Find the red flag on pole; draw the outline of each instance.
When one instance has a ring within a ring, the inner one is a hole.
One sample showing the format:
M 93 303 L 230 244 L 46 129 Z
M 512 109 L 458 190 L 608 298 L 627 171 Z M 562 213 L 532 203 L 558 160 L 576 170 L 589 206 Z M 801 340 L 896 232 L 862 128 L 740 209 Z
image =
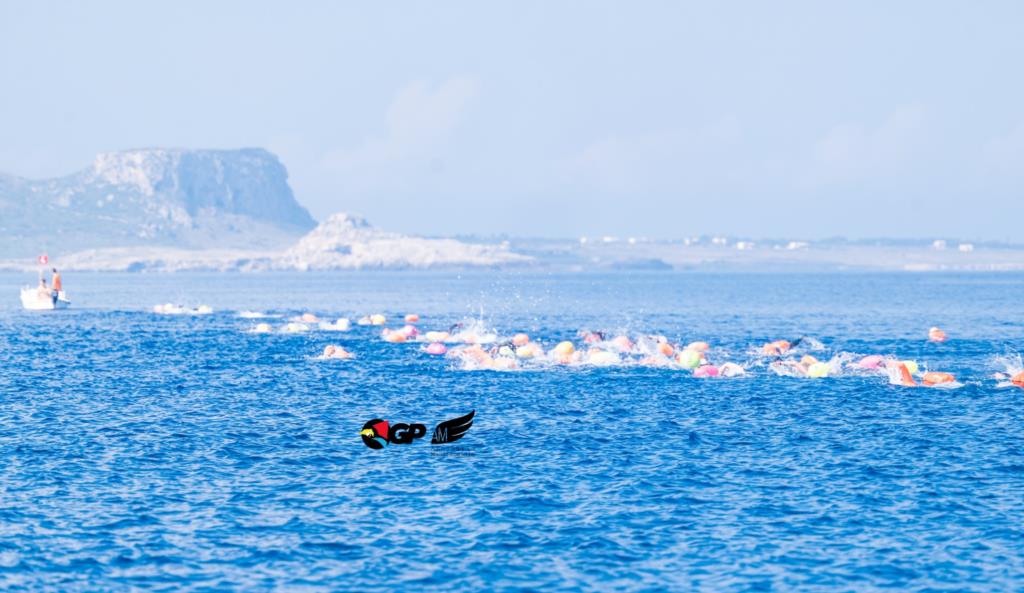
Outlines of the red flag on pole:
M 48 255 L 44 254 L 43 254 L 38 257 L 38 261 L 39 265 L 46 265 L 48 262 Z

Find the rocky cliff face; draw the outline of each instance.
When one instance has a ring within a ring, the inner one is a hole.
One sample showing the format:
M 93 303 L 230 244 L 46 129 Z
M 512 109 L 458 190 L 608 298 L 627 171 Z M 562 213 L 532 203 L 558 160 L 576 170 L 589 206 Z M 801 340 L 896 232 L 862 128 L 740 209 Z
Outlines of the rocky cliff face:
M 189 150 L 149 149 L 99 154 L 91 167 L 68 176 L 49 180 L 29 180 L 0 174 L 0 257 L 23 257 L 45 252 L 56 254 L 103 247 L 168 246 L 191 248 L 225 247 L 259 249 L 284 247 L 315 226 L 315 221 L 295 199 L 287 182 L 287 171 L 274 155 L 262 149 L 222 150 Z

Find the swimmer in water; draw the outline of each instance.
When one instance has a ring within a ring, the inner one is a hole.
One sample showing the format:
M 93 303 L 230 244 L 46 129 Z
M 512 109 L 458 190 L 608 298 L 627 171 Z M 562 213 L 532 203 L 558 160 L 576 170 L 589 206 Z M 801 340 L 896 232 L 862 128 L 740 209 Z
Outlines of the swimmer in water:
M 559 343 L 552 349 L 551 354 L 556 362 L 560 364 L 569 364 L 578 360 L 579 357 L 572 342 L 568 341 L 563 341 Z
M 913 376 L 918 370 L 918 366 L 916 362 L 911 360 L 905 361 L 890 361 L 886 367 L 890 377 L 890 384 L 908 387 L 913 387 L 918 385 Z M 944 372 L 929 371 L 920 375 L 921 385 L 931 387 L 942 385 L 951 385 L 956 383 L 956 379 L 952 374 Z
M 340 346 L 338 346 L 331 344 L 333 345 L 327 345 L 323 351 L 322 358 L 327 359 L 350 359 L 354 357 L 352 353 Z
M 916 386 L 917 384 L 912 375 L 913 371 L 917 371 L 917 366 L 915 362 L 911 361 L 891 361 L 887 363 L 886 368 L 890 378 L 890 384 L 906 386 L 907 387 Z
M 613 347 L 617 349 L 621 353 L 628 353 L 632 351 L 634 347 L 633 343 L 626 335 L 620 335 L 613 338 L 612 343 Z
M 726 362 L 719 367 L 719 376 L 726 377 L 737 377 L 745 375 L 745 369 L 741 366 L 735 363 L 730 362 Z
M 922 374 L 922 384 L 926 386 L 933 386 L 945 384 L 950 384 L 955 382 L 955 378 L 952 374 L 944 372 L 937 372 L 932 371 Z
M 677 364 L 686 369 L 695 370 L 703 364 L 701 363 L 707 363 L 701 351 L 690 349 L 684 349 L 678 353 L 675 359 Z
M 877 370 L 884 364 L 885 360 L 881 355 L 870 355 L 862 357 L 854 366 L 855 368 L 863 370 Z
M 828 367 L 827 363 L 821 363 L 815 357 L 808 355 L 804 355 L 799 361 L 789 360 L 778 360 L 771 363 L 770 368 L 780 375 L 818 378 L 827 376 L 828 372 Z
M 790 350 L 792 346 L 787 340 L 777 340 L 772 342 L 764 344 L 762 347 L 762 352 L 768 356 L 782 356 Z
M 501 368 L 512 368 L 514 361 L 509 362 L 507 358 L 499 362 L 494 358 L 478 344 L 471 344 L 452 353 L 462 361 L 463 368 L 467 370 L 481 370 Z
M 1019 358 L 1017 364 L 1013 365 L 1008 365 L 1007 372 L 998 372 L 993 375 L 996 380 L 1008 382 L 1001 386 L 1014 386 L 1024 388 L 1024 370 L 1020 370 Z

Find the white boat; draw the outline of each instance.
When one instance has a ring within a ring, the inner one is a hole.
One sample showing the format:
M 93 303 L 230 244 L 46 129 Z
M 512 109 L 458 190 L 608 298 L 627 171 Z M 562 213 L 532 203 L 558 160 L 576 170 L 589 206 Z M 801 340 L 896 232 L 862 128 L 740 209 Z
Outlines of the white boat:
M 71 303 L 68 299 L 64 291 L 58 291 L 58 298 L 55 302 L 50 294 L 46 293 L 41 293 L 38 288 L 26 287 L 21 288 L 21 301 L 24 308 L 28 310 L 44 310 L 65 309 L 69 307 Z

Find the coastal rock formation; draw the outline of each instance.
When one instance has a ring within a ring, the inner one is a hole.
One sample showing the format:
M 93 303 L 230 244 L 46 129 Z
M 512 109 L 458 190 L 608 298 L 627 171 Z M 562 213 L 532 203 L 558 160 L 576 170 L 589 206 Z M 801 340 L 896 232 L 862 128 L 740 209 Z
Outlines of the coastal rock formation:
M 452 266 L 486 266 L 523 263 L 532 259 L 509 251 L 506 244 L 489 244 L 469 243 L 451 239 L 423 238 L 378 230 L 369 225 L 366 220 L 342 212 L 330 217 L 275 260 L 275 267 L 304 270 L 313 269 L 391 268 L 401 267 L 422 268 Z
M 7 258 L 30 256 L 40 253 L 65 254 L 85 249 L 140 246 L 162 246 L 192 249 L 221 248 L 283 248 L 314 227 L 316 222 L 296 200 L 287 182 L 287 171 L 276 157 L 264 149 L 230 150 L 145 149 L 99 154 L 91 167 L 64 177 L 42 180 L 30 180 L 6 175 L 0 176 L 0 256 Z

